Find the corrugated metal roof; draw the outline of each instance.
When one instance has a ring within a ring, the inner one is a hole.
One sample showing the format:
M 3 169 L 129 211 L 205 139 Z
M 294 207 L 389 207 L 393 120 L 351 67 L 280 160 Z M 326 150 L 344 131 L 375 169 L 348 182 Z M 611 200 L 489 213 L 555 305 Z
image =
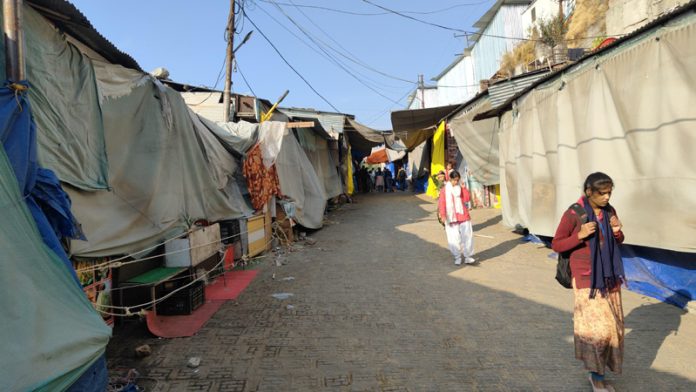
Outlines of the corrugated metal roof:
M 528 87 L 537 80 L 545 76 L 549 71 L 547 68 L 542 70 L 538 70 L 517 76 L 508 80 L 500 81 L 488 87 L 489 98 L 493 108 L 495 108 L 504 103 L 511 97 Z
M 43 16 L 49 20 L 59 29 L 78 40 L 96 52 L 110 62 L 116 64 L 129 68 L 144 72 L 136 61 L 129 55 L 121 51 L 94 28 L 89 21 L 74 5 L 67 1 L 63 0 L 26 0 L 25 3 L 33 8 Z
M 296 117 L 313 118 L 317 119 L 325 130 L 339 133 L 343 133 L 345 121 L 346 114 L 338 113 L 320 112 L 312 109 L 290 108 L 278 108 L 279 111 L 290 117 Z

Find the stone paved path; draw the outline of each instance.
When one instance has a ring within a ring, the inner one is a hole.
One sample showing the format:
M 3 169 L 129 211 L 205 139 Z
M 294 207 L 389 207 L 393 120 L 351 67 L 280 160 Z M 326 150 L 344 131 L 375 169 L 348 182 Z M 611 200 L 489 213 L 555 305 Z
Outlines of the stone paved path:
M 474 225 L 478 266 L 455 267 L 446 248 L 444 233 L 434 217 L 435 204 L 423 198 L 401 193 L 363 196 L 331 215 L 329 225 L 312 235 L 318 243 L 289 254 L 286 265 L 275 267 L 271 259 L 260 264 L 258 277 L 236 301 L 227 303 L 195 338 L 157 340 L 145 334 L 141 325 L 124 328 L 111 342 L 108 354 L 110 367 L 136 367 L 145 378 L 140 385 L 158 391 L 592 391 L 579 362 L 573 359 L 572 334 L 572 293 L 558 286 L 553 279 L 555 261 L 547 257 L 550 251 L 536 244 L 525 243 L 501 224 L 498 210 L 472 210 Z M 624 375 L 612 378 L 618 391 L 696 391 L 696 316 L 627 291 L 624 295 L 627 330 Z M 133 347 L 143 343 L 151 344 L 154 354 L 141 360 L 133 357 Z M 185 366 L 190 356 L 201 356 L 201 366 L 195 370 Z M 270 295 L 283 292 L 294 294 L 287 300 L 277 300 Z

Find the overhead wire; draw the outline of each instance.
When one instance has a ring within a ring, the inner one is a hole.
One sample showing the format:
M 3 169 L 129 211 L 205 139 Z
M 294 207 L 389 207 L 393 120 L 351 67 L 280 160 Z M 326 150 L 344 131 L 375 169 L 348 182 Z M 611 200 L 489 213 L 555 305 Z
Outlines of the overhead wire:
M 275 45 L 258 26 L 254 22 L 249 16 L 242 8 L 242 12 L 244 16 L 259 32 L 279 56 L 287 66 L 291 68 L 296 75 L 302 79 L 305 84 L 319 97 L 332 108 L 337 112 L 342 112 L 320 93 L 316 89 L 294 66 L 292 66 Z
M 316 9 L 351 15 L 362 16 L 377 16 L 389 14 L 391 12 L 381 12 L 367 13 L 343 10 L 339 9 L 321 6 L 298 4 L 293 4 L 278 2 L 278 4 L 288 6 L 295 6 L 305 8 Z M 460 7 L 480 5 L 492 1 L 490 0 L 483 0 L 483 1 L 472 3 L 462 3 L 441 9 L 430 11 L 401 11 L 399 12 L 410 14 L 432 14 L 444 12 L 456 8 Z M 257 0 L 264 2 L 269 3 L 273 0 Z
M 254 97 L 258 97 L 254 91 L 250 84 L 246 78 L 240 66 L 238 60 L 236 63 L 236 67 L 238 72 L 242 78 L 245 84 L 250 91 Z
M 332 62 L 341 69 L 367 88 L 375 93 L 380 96 L 390 101 L 399 104 L 391 98 L 385 95 L 373 87 L 369 85 L 364 81 L 357 76 L 350 70 L 345 66 L 338 61 L 330 54 L 303 28 L 289 15 L 279 6 L 275 5 L 282 14 L 299 30 L 312 42 L 316 45 L 318 49 L 324 53 L 329 59 Z
M 467 37 L 472 36 L 497 38 L 521 41 L 543 42 L 541 39 L 508 36 L 484 33 L 482 32 L 474 32 L 458 28 L 443 25 L 431 22 L 408 15 L 402 12 L 385 7 L 370 0 L 361 0 L 364 2 L 378 8 L 399 16 L 424 24 L 450 31 L 464 33 Z M 564 42 L 576 41 L 588 39 L 603 38 L 607 38 L 607 36 L 589 36 L 585 37 L 579 37 L 571 39 L 563 39 Z
M 262 7 L 258 5 L 258 8 L 276 22 L 280 26 L 287 31 L 301 42 L 311 50 L 318 54 L 320 56 L 325 58 L 329 61 L 340 67 L 339 63 L 337 65 L 338 60 L 336 59 L 321 48 L 321 45 L 314 41 L 312 41 L 316 47 L 311 45 L 302 38 L 298 36 L 295 32 L 290 29 L 278 20 L 271 14 Z M 389 86 L 385 84 L 380 83 L 362 74 L 360 75 L 374 83 L 381 84 L 386 87 L 390 88 L 394 88 L 393 86 Z M 309 34 L 306 32 L 302 32 L 306 35 Z M 355 73 L 359 73 L 358 71 L 354 71 Z M 280 13 L 283 13 L 282 9 Z M 324 41 L 318 40 L 322 42 Z M 324 43 L 324 45 L 328 45 Z
M 381 118 L 387 113 L 390 112 L 393 107 L 393 106 L 390 105 L 385 109 L 381 111 L 378 115 L 371 120 L 366 123 L 366 125 L 370 125 L 372 124 Z M 399 103 L 405 98 L 409 96 L 413 90 L 409 89 L 406 93 L 397 100 Z
M 334 50 L 338 54 L 352 62 L 374 72 L 386 77 L 396 80 L 412 84 L 417 84 L 417 82 L 392 75 L 388 74 L 373 67 L 361 60 L 338 42 L 327 32 L 318 25 L 313 19 L 308 16 L 299 8 L 296 8 L 305 18 L 322 32 L 332 41 L 351 56 L 347 56 L 342 53 L 329 45 L 327 45 L 328 48 Z M 271 2 L 276 2 L 273 0 L 265 0 Z M 293 5 L 295 5 L 294 1 L 290 0 Z

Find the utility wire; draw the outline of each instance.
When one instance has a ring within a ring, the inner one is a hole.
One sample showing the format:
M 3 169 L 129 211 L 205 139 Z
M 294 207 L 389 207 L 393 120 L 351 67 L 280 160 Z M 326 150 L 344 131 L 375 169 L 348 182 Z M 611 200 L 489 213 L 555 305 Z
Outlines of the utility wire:
M 258 97 L 249 83 L 246 78 L 239 65 L 239 62 L 236 62 L 236 66 L 237 70 L 241 76 L 245 84 L 249 89 L 253 95 L 254 97 Z
M 386 12 L 366 13 L 350 11 L 320 6 L 297 4 L 292 4 L 279 2 L 275 2 L 280 5 L 324 10 L 339 13 L 360 16 L 373 16 L 386 15 L 392 12 Z M 400 11 L 401 13 L 408 14 L 432 14 L 444 12 L 459 7 L 474 6 L 486 3 L 492 0 L 483 0 L 483 1 L 472 3 L 464 3 L 451 6 L 446 8 L 430 11 Z M 269 3 L 274 2 L 271 0 L 258 0 L 264 2 Z
M 275 21 L 280 26 L 287 31 L 314 52 L 340 67 L 337 63 L 338 60 L 322 49 L 321 46 L 310 37 L 310 39 L 319 49 L 316 48 L 308 43 L 294 32 L 287 27 L 262 7 L 258 6 L 258 8 Z M 395 88 L 394 86 L 390 86 L 386 84 L 378 82 L 363 74 L 360 75 L 374 83 L 390 88 Z M 342 53 L 316 37 L 316 40 L 320 41 L 323 45 L 332 50 L 345 57 L 348 57 Z M 297 26 L 297 24 L 280 8 L 276 6 L 282 14 L 283 14 L 288 18 Z M 298 27 L 307 37 L 309 33 Z M 360 72 L 354 70 L 355 74 Z M 348 58 L 352 61 L 355 60 Z
M 276 4 L 275 5 L 281 13 L 286 16 L 295 27 L 299 30 L 319 48 L 323 53 L 327 55 L 330 60 L 336 65 L 360 83 L 378 95 L 388 100 L 397 104 L 399 104 L 391 98 L 385 95 L 373 87 L 368 85 L 367 83 L 358 77 L 352 72 L 342 64 L 338 61 L 319 44 L 310 34 L 305 31 L 306 30 L 290 16 L 284 11 L 283 11 L 281 7 Z
M 299 41 L 315 53 L 320 56 L 335 64 L 337 60 L 325 52 L 323 52 L 319 49 L 309 43 L 275 17 L 264 8 L 257 5 L 258 9 L 259 9 L 263 12 L 270 18 L 276 22 L 278 26 L 282 27 L 282 28 L 293 36 Z M 376 81 L 375 81 L 364 75 L 362 76 L 376 84 L 382 84 Z M 392 88 L 394 87 L 383 84 L 383 86 Z M 315 45 L 320 46 L 316 44 L 316 42 Z
M 473 36 L 497 38 L 521 41 L 526 41 L 543 42 L 539 39 L 518 37 L 514 37 L 491 34 L 486 34 L 482 32 L 473 32 L 457 28 L 450 27 L 430 22 L 407 15 L 405 13 L 393 10 L 375 3 L 370 0 L 361 0 L 364 2 L 381 9 L 402 17 L 424 24 L 450 31 L 463 33 L 468 36 Z M 575 41 L 598 38 L 606 38 L 606 36 L 597 37 L 593 37 L 580 37 L 572 39 L 562 39 L 566 42 L 571 41 Z
M 372 124 L 381 118 L 393 108 L 394 107 L 390 105 L 385 109 L 378 114 L 378 115 L 368 122 L 367 121 L 366 125 L 370 125 Z M 413 90 L 409 89 L 406 93 L 397 100 L 399 103 L 404 99 L 409 96 Z
M 259 32 L 284 62 L 292 69 L 294 73 L 300 77 L 309 88 L 318 96 L 332 108 L 337 112 L 342 112 L 338 109 L 322 95 L 313 87 L 309 81 L 292 66 L 273 43 L 253 21 L 246 12 L 242 8 L 242 12 L 244 16 Z
M 374 72 L 386 77 L 396 80 L 401 81 L 412 84 L 418 84 L 416 82 L 388 74 L 372 67 L 360 59 L 344 47 L 329 34 L 316 23 L 299 8 L 299 6 L 295 5 L 294 1 L 290 0 L 292 4 L 296 7 L 298 11 L 316 27 L 322 32 L 332 41 L 338 45 L 338 47 L 342 49 L 352 57 L 347 56 L 337 50 L 333 48 L 328 44 L 327 47 L 343 57 L 354 63 Z M 268 1 L 275 2 L 273 0 L 264 0 Z M 278 4 L 280 3 L 274 2 Z

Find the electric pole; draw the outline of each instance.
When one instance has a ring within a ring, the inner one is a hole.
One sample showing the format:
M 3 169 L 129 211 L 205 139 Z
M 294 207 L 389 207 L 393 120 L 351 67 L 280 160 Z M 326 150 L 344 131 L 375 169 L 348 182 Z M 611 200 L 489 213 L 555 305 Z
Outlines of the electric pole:
M 223 116 L 223 122 L 229 122 L 230 120 L 231 93 L 232 79 L 231 78 L 232 74 L 234 54 L 233 51 L 233 44 L 235 29 L 235 0 L 230 0 L 230 8 L 227 28 L 226 30 L 228 34 L 226 58 L 226 76 L 223 97 L 223 107 L 224 111 Z
M 3 27 L 5 50 L 6 74 L 6 78 L 15 82 L 25 79 L 25 68 L 22 24 L 22 0 L 3 0 Z

